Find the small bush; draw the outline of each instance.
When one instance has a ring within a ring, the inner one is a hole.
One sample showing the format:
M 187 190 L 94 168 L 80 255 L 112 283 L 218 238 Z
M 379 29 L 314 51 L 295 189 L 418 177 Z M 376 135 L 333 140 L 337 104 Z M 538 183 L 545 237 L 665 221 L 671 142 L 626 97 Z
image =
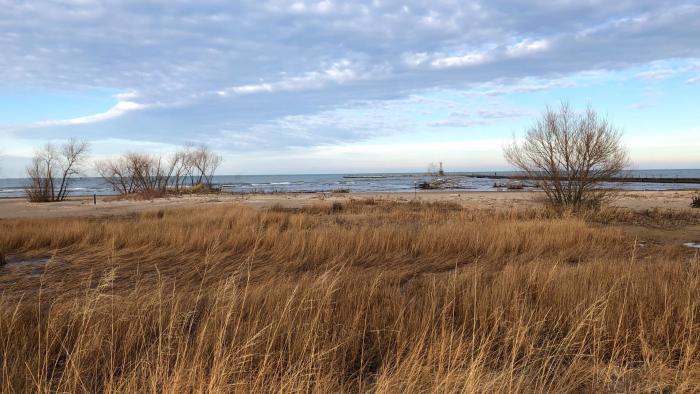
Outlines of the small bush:
M 696 195 L 692 197 L 691 207 L 696 208 L 700 208 L 700 195 Z

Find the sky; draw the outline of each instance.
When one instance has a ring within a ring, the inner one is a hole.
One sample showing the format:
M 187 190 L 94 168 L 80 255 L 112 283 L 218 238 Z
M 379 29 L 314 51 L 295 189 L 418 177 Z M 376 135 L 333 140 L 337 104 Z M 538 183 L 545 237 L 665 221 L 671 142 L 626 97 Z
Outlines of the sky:
M 188 143 L 206 143 L 225 157 L 219 174 L 266 174 L 424 171 L 429 163 L 443 161 L 447 171 L 507 170 L 501 147 L 523 134 L 545 108 L 566 101 L 578 108 L 593 107 L 619 127 L 635 168 L 700 168 L 700 1 L 590 0 L 393 1 L 171 0 L 0 0 L 0 177 L 20 177 L 35 150 L 47 142 L 59 143 L 71 137 L 90 141 L 93 161 L 135 151 L 165 155 Z

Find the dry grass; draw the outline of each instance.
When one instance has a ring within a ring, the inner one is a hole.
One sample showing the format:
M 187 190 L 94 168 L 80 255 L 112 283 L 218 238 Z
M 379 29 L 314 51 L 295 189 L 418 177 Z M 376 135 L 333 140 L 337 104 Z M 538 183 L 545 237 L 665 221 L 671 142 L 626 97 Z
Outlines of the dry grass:
M 397 204 L 378 201 L 353 201 L 343 205 L 323 204 L 292 211 L 279 206 L 264 211 L 235 206 L 194 210 L 171 210 L 124 218 L 0 221 L 0 249 L 7 251 L 9 264 L 0 270 L 0 392 L 184 392 L 224 391 L 405 392 L 428 391 L 545 392 L 695 391 L 700 388 L 700 271 L 697 257 L 680 248 L 657 246 L 640 248 L 618 228 L 606 228 L 597 223 L 606 220 L 636 220 L 634 216 L 598 213 L 595 221 L 573 216 L 562 217 L 543 210 L 477 211 L 444 204 Z M 38 273 L 36 267 L 11 268 L 15 260 L 39 256 L 54 256 Z

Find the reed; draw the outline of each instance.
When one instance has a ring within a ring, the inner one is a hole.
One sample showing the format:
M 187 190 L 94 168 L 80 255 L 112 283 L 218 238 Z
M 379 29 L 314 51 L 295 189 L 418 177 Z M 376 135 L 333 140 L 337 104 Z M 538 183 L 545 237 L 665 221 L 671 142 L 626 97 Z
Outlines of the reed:
M 486 392 L 691 391 L 700 389 L 700 267 L 697 256 L 681 248 L 651 245 L 641 248 L 620 227 L 600 226 L 604 221 L 637 222 L 642 214 L 611 212 L 582 217 L 541 210 L 475 210 L 447 204 L 391 203 L 380 201 L 352 201 L 341 206 L 325 203 L 296 210 L 279 206 L 265 211 L 231 205 L 214 208 L 160 211 L 135 216 L 97 219 L 9 220 L 0 222 L 0 249 L 7 251 L 8 265 L 0 270 L 0 391 L 5 392 L 271 392 L 353 392 L 482 391 Z M 52 256 L 39 274 L 28 275 L 31 267 L 13 268 L 13 260 Z M 656 212 L 682 221 L 691 219 Z

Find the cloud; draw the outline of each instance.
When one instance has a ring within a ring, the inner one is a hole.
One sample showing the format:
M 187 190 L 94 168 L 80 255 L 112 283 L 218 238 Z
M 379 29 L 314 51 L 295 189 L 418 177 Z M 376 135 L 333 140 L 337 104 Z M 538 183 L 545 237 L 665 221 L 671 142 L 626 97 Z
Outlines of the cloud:
M 700 76 L 686 80 L 686 84 L 692 85 L 700 83 Z
M 438 69 L 458 67 L 472 66 L 484 64 L 488 62 L 489 58 L 485 53 L 470 53 L 454 56 L 438 57 L 431 61 L 431 66 Z
M 435 127 L 470 127 L 478 125 L 485 125 L 502 119 L 519 118 L 532 115 L 531 111 L 523 109 L 511 108 L 482 108 L 473 112 L 464 110 L 451 112 L 446 118 L 428 123 L 428 125 Z
M 361 79 L 365 79 L 376 76 L 383 71 L 378 67 L 370 73 L 366 73 L 357 66 L 348 60 L 343 60 L 333 63 L 330 67 L 324 70 L 308 72 L 300 76 L 284 78 L 275 82 L 267 83 L 250 84 L 230 87 L 216 92 L 219 96 L 240 95 L 281 91 L 288 91 L 312 89 L 319 89 L 330 83 L 337 84 L 341 84 Z
M 459 111 L 451 112 L 446 118 L 435 121 L 428 123 L 429 126 L 436 127 L 470 127 L 475 125 L 484 124 L 484 120 L 473 119 L 471 113 L 463 110 L 464 111 Z
M 497 119 L 516 118 L 533 115 L 531 111 L 520 109 L 504 109 L 506 110 L 497 109 L 493 110 L 487 109 L 483 110 L 479 110 L 478 113 L 480 117 L 487 119 Z
M 131 111 L 143 110 L 149 106 L 130 101 L 120 101 L 105 112 L 79 117 L 67 119 L 40 121 L 30 126 L 33 127 L 64 126 L 75 125 L 81 125 L 106 121 L 123 115 Z
M 476 85 L 467 91 L 467 94 L 481 96 L 497 96 L 548 91 L 558 89 L 576 86 L 577 81 L 585 80 L 587 76 L 577 73 L 566 77 L 552 78 L 548 79 L 527 77 L 523 78 L 512 78 L 496 80 Z
M 551 41 L 546 39 L 534 40 L 528 39 L 507 47 L 506 52 L 509 56 L 516 57 L 526 56 L 532 54 L 545 51 L 551 47 Z
M 530 39 L 526 39 L 512 45 L 509 45 L 504 48 L 495 44 L 490 45 L 490 48 L 474 51 L 455 51 L 455 53 L 447 54 L 441 52 L 433 53 L 420 52 L 418 53 L 405 53 L 400 56 L 404 64 L 410 67 L 415 68 L 427 65 L 434 69 L 438 70 L 442 69 L 472 67 L 476 66 L 485 65 L 489 63 L 503 61 L 507 58 L 517 58 L 529 56 L 549 50 L 552 45 L 552 41 L 548 39 L 542 39 L 536 40 Z
M 658 81 L 662 80 L 667 79 L 673 76 L 676 72 L 675 70 L 667 69 L 658 69 L 654 70 L 651 70 L 643 72 L 637 74 L 637 77 L 643 80 L 650 81 Z
M 123 92 L 113 107 L 99 114 L 43 122 L 17 138 L 39 138 L 79 135 L 87 138 L 112 137 L 170 142 L 194 139 L 219 142 L 229 150 L 352 142 L 380 135 L 404 134 L 460 122 L 464 125 L 514 114 L 471 112 L 471 117 L 450 119 L 449 114 L 457 109 L 436 105 L 417 105 L 418 96 L 437 91 L 459 91 L 469 97 L 492 98 L 572 87 L 589 77 L 632 69 L 639 71 L 637 78 L 659 81 L 674 72 L 687 78 L 687 84 L 698 83 L 696 71 L 677 69 L 661 62 L 690 62 L 700 60 L 700 5 L 693 1 L 661 2 L 651 0 L 589 1 L 518 1 L 426 2 L 418 0 L 360 0 L 351 2 L 308 0 L 174 1 L 152 0 L 98 1 L 59 0 L 28 2 L 0 0 L 0 48 L 0 87 L 33 87 L 61 91 L 108 89 Z M 412 117 L 415 113 L 396 115 L 398 111 L 427 112 L 421 122 Z M 371 104 L 357 108 L 360 101 Z

